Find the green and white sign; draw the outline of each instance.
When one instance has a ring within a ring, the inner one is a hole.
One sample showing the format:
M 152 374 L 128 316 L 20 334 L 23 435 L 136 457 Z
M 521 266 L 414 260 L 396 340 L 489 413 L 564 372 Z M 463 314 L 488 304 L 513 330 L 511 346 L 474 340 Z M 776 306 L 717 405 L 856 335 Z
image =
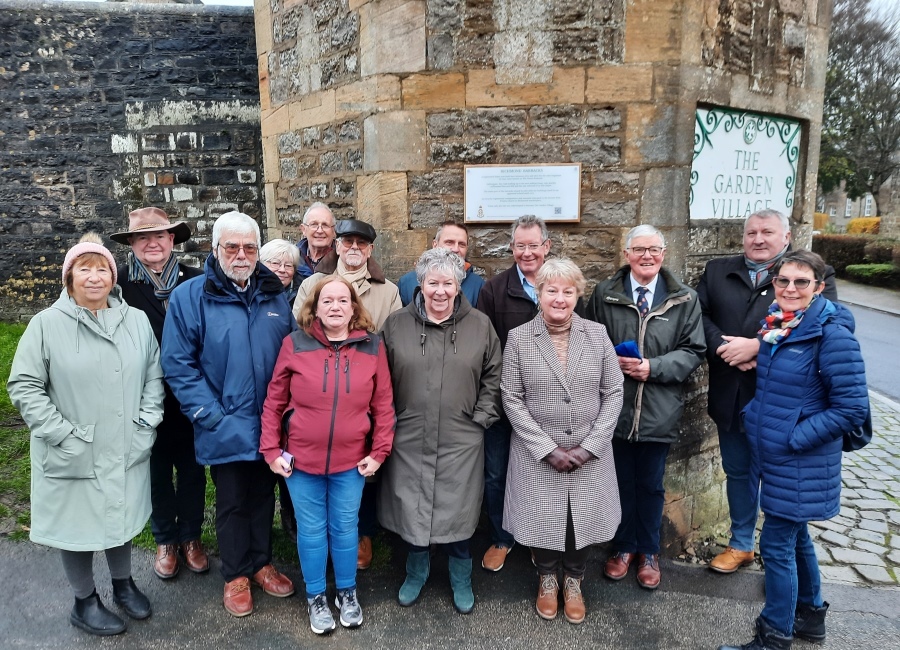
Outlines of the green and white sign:
M 797 176 L 797 167 L 800 151 L 801 127 L 799 122 L 781 117 L 729 109 L 727 108 L 697 108 L 696 114 L 690 197 L 690 216 L 691 220 L 712 219 L 743 219 L 759 210 L 769 208 L 790 216 L 793 208 Z

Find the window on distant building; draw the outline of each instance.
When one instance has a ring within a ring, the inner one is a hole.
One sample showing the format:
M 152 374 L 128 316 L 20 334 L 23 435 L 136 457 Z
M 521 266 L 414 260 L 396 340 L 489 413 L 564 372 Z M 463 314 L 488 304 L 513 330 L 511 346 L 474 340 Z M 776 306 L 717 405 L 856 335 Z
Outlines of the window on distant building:
M 845 214 L 844 216 L 848 218 L 852 216 L 852 212 L 853 202 L 849 197 L 846 201 Z
M 864 209 L 864 216 L 867 217 L 872 216 L 873 200 L 873 196 L 868 194 L 865 198 Z
M 829 216 L 832 217 L 836 217 L 836 207 L 832 205 L 833 206 L 829 206 L 828 211 Z

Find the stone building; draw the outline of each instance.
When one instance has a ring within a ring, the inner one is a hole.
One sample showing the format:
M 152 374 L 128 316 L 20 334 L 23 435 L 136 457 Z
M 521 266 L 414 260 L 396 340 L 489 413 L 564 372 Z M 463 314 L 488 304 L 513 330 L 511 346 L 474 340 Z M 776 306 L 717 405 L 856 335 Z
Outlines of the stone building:
M 799 170 L 792 217 L 795 242 L 808 243 L 811 231 L 831 0 L 360 0 L 255 0 L 267 224 L 269 231 L 296 238 L 304 207 L 317 199 L 335 206 L 338 216 L 356 215 L 373 223 L 380 232 L 376 253 L 390 276 L 402 274 L 428 244 L 439 221 L 463 216 L 463 165 L 581 162 L 581 223 L 552 226 L 553 251 L 574 258 L 593 282 L 605 278 L 622 263 L 623 235 L 636 224 L 651 223 L 664 231 L 670 244 L 666 264 L 693 284 L 710 257 L 739 250 L 741 229 L 736 221 L 690 221 L 688 208 L 695 114 L 699 104 L 787 116 L 802 123 Z M 723 520 L 726 510 L 714 431 L 705 415 L 704 376 L 700 370 L 692 384 L 681 444 L 671 453 L 667 476 L 666 539 L 673 543 Z M 491 274 L 511 264 L 506 226 L 473 228 L 470 259 Z

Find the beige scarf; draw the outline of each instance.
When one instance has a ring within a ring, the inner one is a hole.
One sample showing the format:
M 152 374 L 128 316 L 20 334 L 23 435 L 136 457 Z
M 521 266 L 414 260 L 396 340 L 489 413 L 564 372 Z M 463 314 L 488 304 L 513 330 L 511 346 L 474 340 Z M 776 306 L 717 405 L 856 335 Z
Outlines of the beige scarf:
M 367 264 L 365 264 L 355 271 L 350 271 L 339 257 L 338 259 L 336 269 L 337 274 L 345 279 L 353 285 L 358 295 L 362 294 L 364 289 L 369 285 L 367 281 L 370 276 L 368 272 Z

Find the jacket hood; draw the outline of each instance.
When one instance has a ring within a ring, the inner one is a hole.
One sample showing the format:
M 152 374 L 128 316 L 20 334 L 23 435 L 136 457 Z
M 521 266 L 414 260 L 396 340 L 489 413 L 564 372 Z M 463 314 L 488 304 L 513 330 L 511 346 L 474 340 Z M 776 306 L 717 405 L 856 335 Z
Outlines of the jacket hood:
M 228 296 L 238 299 L 237 292 L 232 282 L 225 274 L 214 255 L 210 253 L 205 263 L 204 270 L 206 279 L 204 286 L 206 292 L 215 296 L 224 297 Z M 279 278 L 261 263 L 258 262 L 250 280 L 256 283 L 254 293 L 279 294 L 283 292 L 284 288 Z
M 456 340 L 457 334 L 457 324 L 469 314 L 472 309 L 471 305 L 461 292 L 455 297 L 453 313 L 450 317 L 441 323 L 435 323 L 429 320 L 426 313 L 424 303 L 424 297 L 420 287 L 416 287 L 413 299 L 406 308 L 414 317 L 421 328 L 420 341 L 423 357 L 426 351 L 427 327 L 452 327 L 451 340 L 455 355 L 457 351 Z
M 90 309 L 77 305 L 74 299 L 70 296 L 66 287 L 62 288 L 60 296 L 50 308 L 68 316 L 73 319 L 75 352 L 79 353 L 80 345 L 81 328 L 85 327 L 90 331 L 105 338 L 110 338 L 112 332 L 125 322 L 127 313 L 130 308 L 123 300 L 121 286 L 114 284 L 107 299 L 108 307 L 102 311 L 102 322 Z M 138 345 L 131 331 L 126 326 L 125 330 L 134 345 Z

